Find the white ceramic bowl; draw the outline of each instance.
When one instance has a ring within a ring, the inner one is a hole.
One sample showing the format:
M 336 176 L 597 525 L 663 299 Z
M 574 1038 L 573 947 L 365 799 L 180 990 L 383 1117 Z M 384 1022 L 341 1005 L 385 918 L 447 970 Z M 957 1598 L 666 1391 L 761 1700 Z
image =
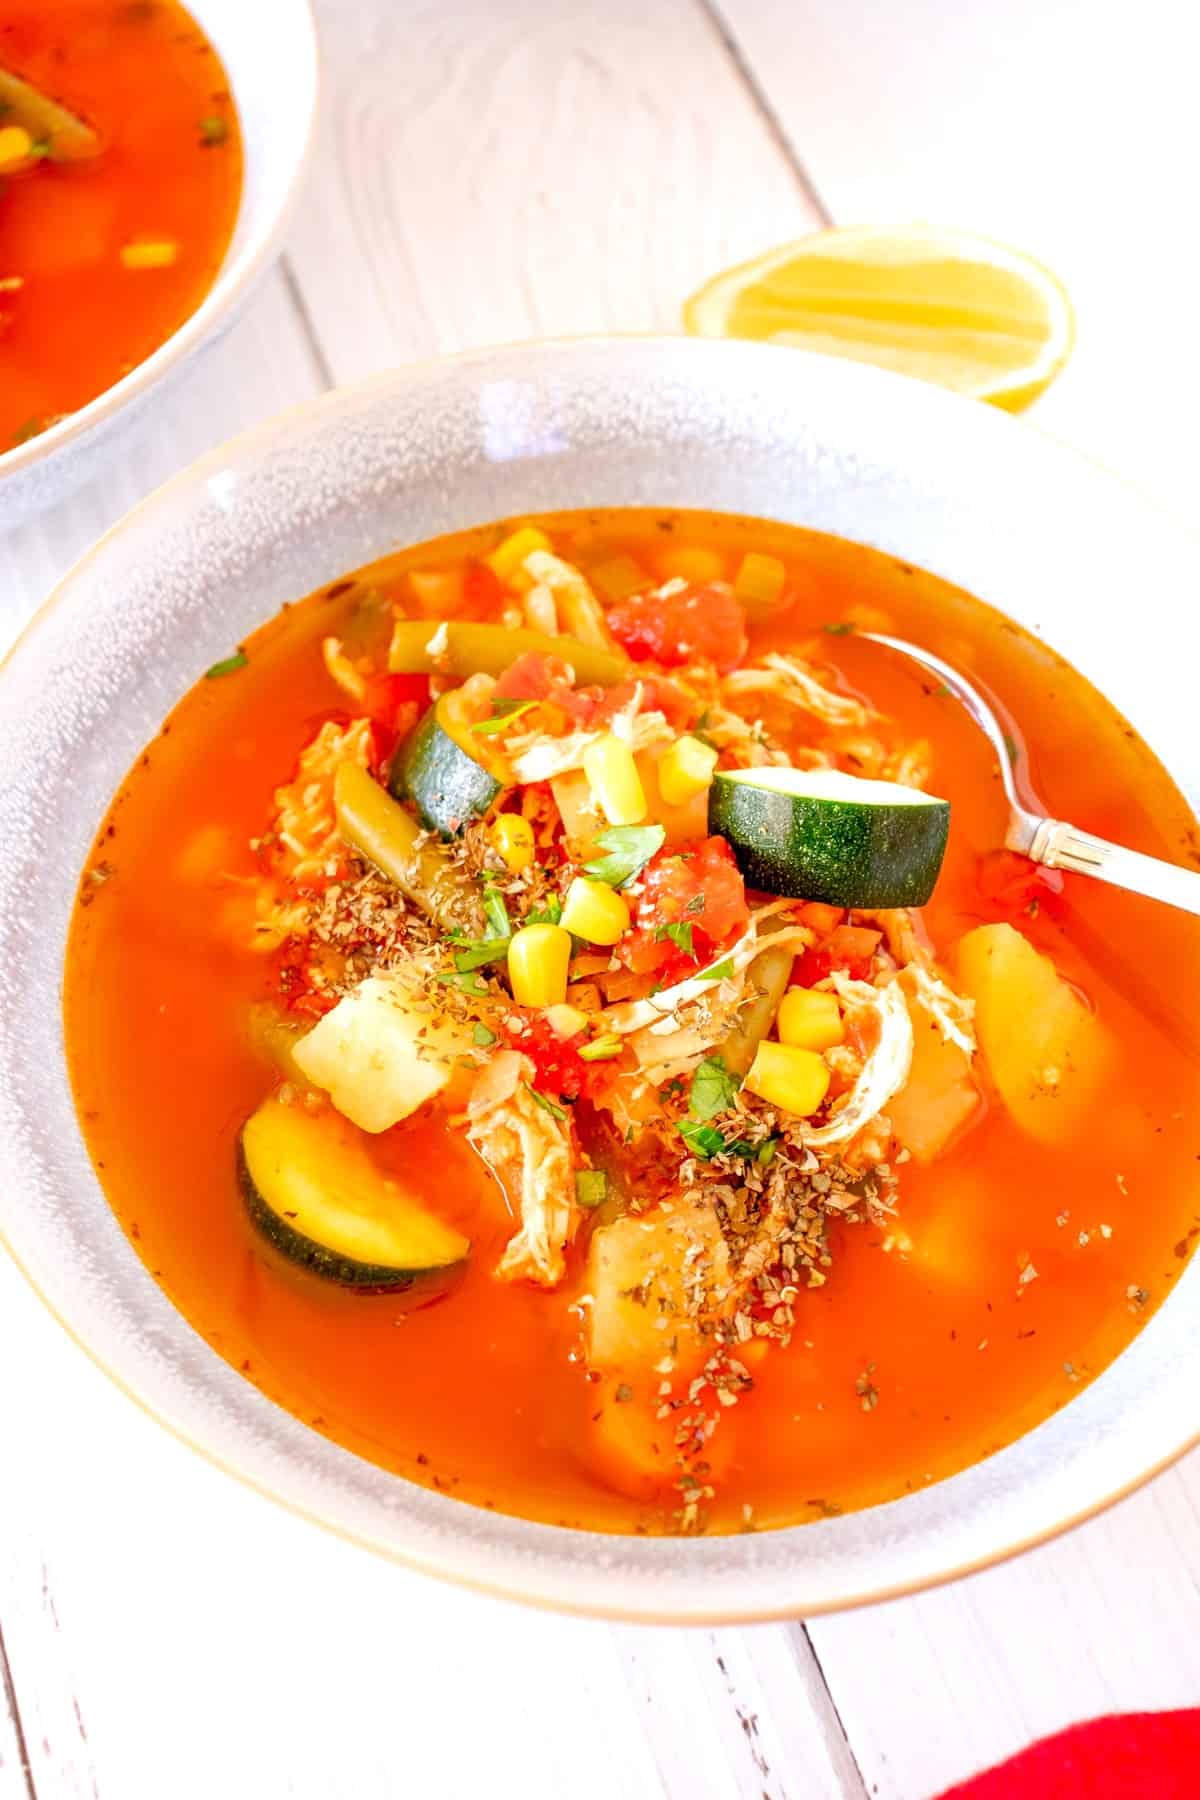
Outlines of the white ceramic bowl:
M 138 507 L 76 567 L 18 645 L 0 685 L 0 1067 L 0 1230 L 28 1277 L 79 1342 L 147 1409 L 219 1464 L 304 1514 L 388 1555 L 470 1584 L 569 1609 L 677 1621 L 791 1616 L 896 1594 L 994 1560 L 1094 1511 L 1178 1455 L 1193 1437 L 1200 1370 L 1200 1266 L 1193 1264 L 1129 1350 L 1061 1413 L 977 1467 L 895 1503 L 794 1529 L 704 1540 L 605 1537 L 500 1517 L 406 1483 L 337 1447 L 276 1407 L 203 1344 L 148 1275 L 110 1213 L 82 1146 L 64 1068 L 59 1000 L 64 942 L 75 883 L 96 826 L 127 767 L 192 680 L 280 605 L 399 545 L 525 510 L 613 505 L 697 506 L 763 515 L 861 540 L 964 586 L 1048 639 L 1110 695 L 1193 793 L 1200 778 L 1189 601 L 1200 591 L 1200 549 L 1144 501 L 1090 464 L 997 412 L 865 367 L 751 345 L 633 338 L 510 348 L 402 371 L 309 405 L 216 451 Z M 1129 626 L 1136 607 L 1137 640 L 1170 653 L 1131 657 Z
M 188 9 L 223 59 L 243 130 L 245 163 L 243 192 L 234 235 L 217 279 L 196 312 L 151 355 L 110 388 L 51 428 L 0 456 L 0 531 L 62 499 L 101 468 L 125 435 L 137 429 L 152 395 L 158 405 L 201 350 L 220 340 L 278 250 L 283 229 L 307 161 L 315 119 L 318 79 L 317 43 L 309 0 L 187 0 Z

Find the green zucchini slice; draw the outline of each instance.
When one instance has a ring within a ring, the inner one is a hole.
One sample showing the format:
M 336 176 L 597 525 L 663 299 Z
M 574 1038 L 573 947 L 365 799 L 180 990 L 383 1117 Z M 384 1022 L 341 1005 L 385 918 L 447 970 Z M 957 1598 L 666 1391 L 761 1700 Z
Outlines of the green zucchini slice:
M 455 715 L 455 690 L 450 691 L 429 708 L 411 734 L 398 748 L 392 763 L 388 788 L 395 799 L 412 801 L 424 826 L 449 839 L 491 808 L 503 792 L 503 783 L 484 760 L 486 749 L 469 746 L 468 732 Z
M 264 1237 L 290 1261 L 330 1281 L 365 1292 L 399 1291 L 464 1262 L 470 1242 L 430 1213 L 397 1183 L 379 1171 L 354 1131 L 334 1112 L 317 1113 L 271 1098 L 258 1108 L 242 1129 L 238 1147 L 239 1174 L 249 1217 Z
M 950 814 L 949 803 L 902 784 L 862 779 L 837 771 L 771 767 L 762 769 L 716 772 L 709 796 L 709 830 L 725 837 L 748 884 L 763 891 L 848 907 L 886 908 L 923 905 L 932 893 L 946 849 Z

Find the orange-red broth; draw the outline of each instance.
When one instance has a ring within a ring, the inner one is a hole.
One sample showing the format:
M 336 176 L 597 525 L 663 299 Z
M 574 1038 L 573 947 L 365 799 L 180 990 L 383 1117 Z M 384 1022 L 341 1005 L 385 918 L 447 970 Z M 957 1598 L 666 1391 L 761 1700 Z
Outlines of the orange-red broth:
M 254 871 L 248 843 L 269 821 L 272 792 L 321 718 L 340 706 L 318 654 L 320 637 L 351 620 L 366 591 L 403 596 L 406 568 L 451 563 L 496 541 L 494 528 L 401 554 L 287 610 L 248 641 L 249 663 L 230 679 L 202 680 L 183 700 L 122 788 L 94 848 L 111 878 L 84 884 L 67 957 L 66 1014 L 70 1067 L 87 1142 L 115 1210 L 153 1274 L 208 1342 L 268 1394 L 327 1436 L 382 1465 L 475 1503 L 544 1520 L 613 1531 L 670 1529 L 676 1495 L 648 1505 L 607 1486 L 592 1453 L 592 1410 L 571 1294 L 496 1283 L 490 1272 L 513 1227 L 494 1183 L 464 1144 L 422 1117 L 389 1132 L 374 1148 L 474 1243 L 465 1280 L 437 1304 L 352 1295 L 290 1270 L 253 1233 L 233 1174 L 236 1132 L 273 1083 L 248 1034 L 248 1012 L 266 988 L 262 960 L 237 946 L 238 890 L 226 877 Z M 1196 1057 L 1172 997 L 1197 991 L 1200 924 L 1090 883 L 1072 881 L 1061 918 L 1023 916 L 1020 924 L 1089 998 L 1121 1049 L 1116 1077 L 1073 1145 L 1046 1149 L 1024 1136 L 993 1101 L 982 1121 L 932 1167 L 902 1169 L 901 1222 L 915 1246 L 907 1256 L 882 1248 L 887 1232 L 867 1224 L 834 1228 L 829 1284 L 802 1296 L 794 1342 L 762 1359 L 752 1392 L 720 1422 L 733 1450 L 709 1514 L 709 1529 L 780 1525 L 893 1498 L 971 1464 L 1055 1412 L 1126 1345 L 1178 1275 L 1200 1222 L 1193 1185 L 1200 1144 Z M 682 544 L 716 548 L 731 570 L 751 546 L 787 561 L 791 607 L 752 634 L 757 646 L 792 643 L 847 615 L 908 633 L 984 679 L 1023 725 L 1037 788 L 1052 811 L 1155 854 L 1192 859 L 1194 822 L 1173 783 L 1112 709 L 1059 658 L 973 598 L 873 552 L 814 534 L 700 514 L 565 515 L 549 523 L 567 553 L 586 561 L 628 551 L 653 571 Z M 914 672 L 848 634 L 822 639 L 827 659 L 895 721 L 899 735 L 932 740 L 936 789 L 954 804 L 949 854 L 927 918 L 940 950 L 996 910 L 980 897 L 977 860 L 1001 842 L 1005 808 L 985 745 L 955 703 Z

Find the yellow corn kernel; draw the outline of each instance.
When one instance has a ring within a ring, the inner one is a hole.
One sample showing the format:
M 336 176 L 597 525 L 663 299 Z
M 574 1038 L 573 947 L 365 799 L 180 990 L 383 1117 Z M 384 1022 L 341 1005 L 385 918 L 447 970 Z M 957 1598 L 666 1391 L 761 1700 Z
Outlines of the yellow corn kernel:
M 777 1015 L 777 1029 L 780 1042 L 785 1045 L 819 1052 L 842 1043 L 844 1039 L 844 1029 L 838 999 L 833 993 L 813 991 L 798 987 L 788 989 L 781 1000 Z
M 123 266 L 131 270 L 151 270 L 169 267 L 176 262 L 179 252 L 178 243 L 168 240 L 156 241 L 142 241 L 125 244 L 120 251 L 120 259 Z
M 802 1117 L 809 1116 L 819 1108 L 826 1095 L 830 1081 L 830 1071 L 822 1057 L 813 1050 L 763 1040 L 758 1048 L 744 1085 L 757 1096 L 783 1111 Z
M 514 1000 L 521 1005 L 543 1008 L 560 1005 L 565 999 L 572 944 L 570 933 L 560 925 L 541 923 L 524 927 L 514 934 L 508 949 L 507 966 Z
M 507 585 L 514 585 L 514 578 L 524 574 L 524 562 L 527 556 L 537 550 L 552 551 L 552 543 L 545 533 L 532 526 L 522 526 L 501 541 L 485 560 L 499 579 Z
M 586 748 L 583 759 L 584 771 L 594 799 L 609 824 L 619 826 L 639 824 L 646 816 L 648 808 L 645 792 L 630 745 L 611 733 Z
M 564 928 L 587 942 L 604 946 L 615 945 L 630 927 L 629 906 L 618 892 L 603 882 L 578 877 L 571 883 L 563 909 L 561 921 Z
M 663 581 L 679 578 L 696 585 L 722 579 L 725 573 L 725 558 L 718 552 L 705 546 L 684 544 L 664 549 L 656 559 L 660 577 Z
M 577 1035 L 587 1027 L 589 1021 L 587 1013 L 568 1003 L 563 1003 L 547 1008 L 544 1016 L 552 1031 L 561 1039 L 569 1039 Z
M 769 609 L 780 600 L 786 580 L 786 568 L 778 558 L 755 552 L 749 552 L 744 556 L 734 581 L 734 591 L 737 598 L 752 611 L 756 608 Z
M 509 812 L 499 814 L 492 823 L 489 833 L 493 847 L 501 857 L 510 873 L 520 873 L 530 867 L 534 858 L 534 833 L 532 823 L 521 815 Z
M 678 738 L 664 753 L 656 765 L 661 798 L 670 806 L 683 805 L 710 786 L 718 757 L 718 751 L 690 734 Z
M 30 132 L 22 125 L 10 125 L 0 129 L 0 173 L 18 167 L 29 158 L 33 150 L 34 141 Z

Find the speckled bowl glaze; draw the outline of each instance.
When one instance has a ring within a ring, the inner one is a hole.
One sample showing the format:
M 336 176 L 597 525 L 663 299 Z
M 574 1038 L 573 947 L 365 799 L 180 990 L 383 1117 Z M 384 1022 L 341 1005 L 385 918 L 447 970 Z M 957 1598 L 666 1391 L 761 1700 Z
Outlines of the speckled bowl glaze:
M 314 21 L 306 0 L 189 0 L 188 9 L 221 56 L 238 109 L 245 151 L 244 185 L 235 233 L 217 279 L 196 312 L 151 355 L 110 388 L 48 430 L 0 455 L 0 531 L 61 500 L 100 470 L 196 365 L 203 350 L 220 340 L 274 257 L 307 161 L 316 113 L 318 60 Z
M 16 649 L 0 681 L 0 986 L 0 1231 L 28 1277 L 80 1344 L 145 1408 L 214 1461 L 297 1511 L 383 1554 L 455 1580 L 559 1608 L 675 1623 L 809 1614 L 917 1588 L 1003 1557 L 1098 1509 L 1176 1457 L 1195 1435 L 1194 1393 L 1200 1382 L 1200 1266 L 1192 1266 L 1131 1348 L 1061 1414 L 973 1469 L 895 1503 L 797 1528 L 705 1540 L 599 1536 L 501 1517 L 411 1485 L 340 1449 L 277 1408 L 204 1345 L 153 1282 L 110 1214 L 80 1140 L 64 1066 L 60 1009 L 62 958 L 74 886 L 96 825 L 125 770 L 190 682 L 282 603 L 402 544 L 526 510 L 603 505 L 697 506 L 763 515 L 864 541 L 964 586 L 1052 642 L 1108 692 L 1193 794 L 1199 777 L 1189 599 L 1200 592 L 1200 549 L 1144 501 L 1093 466 L 999 413 L 861 366 L 751 345 L 634 339 L 521 346 L 401 371 L 294 412 L 213 453 L 138 507 L 74 569 Z M 1128 653 L 1131 606 L 1145 630 L 1174 652 L 1143 662 Z

